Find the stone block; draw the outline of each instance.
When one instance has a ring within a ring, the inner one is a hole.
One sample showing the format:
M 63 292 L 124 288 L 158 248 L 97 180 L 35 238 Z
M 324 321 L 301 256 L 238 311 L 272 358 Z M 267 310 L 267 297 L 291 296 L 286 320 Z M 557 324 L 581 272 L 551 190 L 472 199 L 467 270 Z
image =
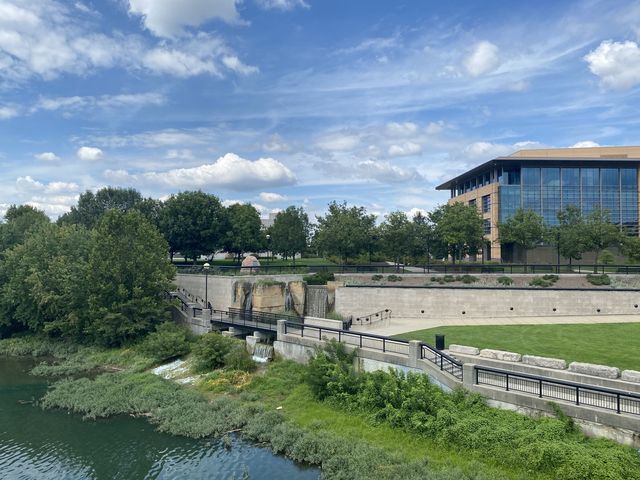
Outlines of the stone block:
M 621 374 L 621 378 L 622 380 L 631 382 L 640 383 L 640 371 L 630 370 L 624 370 Z
M 504 361 L 515 362 L 520 362 L 522 357 L 519 353 L 489 349 L 481 349 L 479 355 L 483 357 Z
M 567 368 L 566 360 L 553 358 L 531 355 L 522 355 L 522 362 L 529 365 L 547 368 L 563 370 Z
M 587 375 L 596 376 L 606 378 L 615 379 L 620 376 L 620 370 L 617 368 L 608 366 L 593 364 L 578 362 L 573 362 L 569 364 L 569 371 L 576 373 Z
M 450 353 L 456 353 L 468 355 L 479 355 L 480 351 L 478 348 L 470 346 L 451 344 L 448 349 Z
M 245 338 L 246 344 L 246 348 L 248 352 L 252 355 L 254 354 L 255 347 L 257 343 L 258 343 L 260 339 L 258 337 L 254 336 L 248 336 Z

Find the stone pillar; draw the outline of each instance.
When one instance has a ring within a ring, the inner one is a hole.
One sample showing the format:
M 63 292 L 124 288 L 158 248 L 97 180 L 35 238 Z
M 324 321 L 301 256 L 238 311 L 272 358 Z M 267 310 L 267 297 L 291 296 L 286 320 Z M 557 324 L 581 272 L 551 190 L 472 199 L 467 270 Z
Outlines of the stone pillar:
M 418 362 L 421 356 L 421 342 L 416 340 L 410 340 L 409 343 L 408 362 L 408 366 L 414 368 L 418 368 Z
M 468 389 L 471 389 L 475 384 L 475 364 L 469 363 L 463 363 L 463 386 Z
M 265 333 L 257 331 L 254 331 L 253 333 L 253 337 L 254 337 L 260 341 L 266 340 L 268 337 Z
M 210 309 L 203 309 L 202 312 L 202 316 L 204 321 L 206 322 L 210 322 L 212 318 L 212 310 Z
M 277 340 L 282 341 L 284 340 L 284 338 L 286 327 L 286 320 L 278 320 L 277 323 Z

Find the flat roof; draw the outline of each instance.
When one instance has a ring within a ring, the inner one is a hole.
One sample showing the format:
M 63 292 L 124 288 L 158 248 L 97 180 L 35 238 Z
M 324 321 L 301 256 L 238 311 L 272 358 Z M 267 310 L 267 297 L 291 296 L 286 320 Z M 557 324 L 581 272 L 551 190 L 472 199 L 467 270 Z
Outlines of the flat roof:
M 599 147 L 577 148 L 535 149 L 519 150 L 507 156 L 498 157 L 481 164 L 451 179 L 436 187 L 436 190 L 447 190 L 467 177 L 474 176 L 483 171 L 495 166 L 523 161 L 542 162 L 554 161 L 559 162 L 576 162 L 580 161 L 588 163 L 595 162 L 611 161 L 635 163 L 640 163 L 640 146 L 626 146 L 622 147 Z

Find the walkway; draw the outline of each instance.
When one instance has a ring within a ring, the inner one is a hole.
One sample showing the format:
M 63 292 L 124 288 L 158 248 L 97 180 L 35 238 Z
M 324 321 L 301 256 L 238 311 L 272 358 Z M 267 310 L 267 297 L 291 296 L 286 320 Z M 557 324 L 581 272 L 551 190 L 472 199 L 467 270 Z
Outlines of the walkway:
M 469 318 L 399 318 L 393 317 L 383 325 L 377 326 L 361 325 L 353 325 L 352 330 L 356 331 L 376 333 L 376 335 L 391 336 L 414 331 L 444 326 L 464 326 L 497 325 L 566 324 L 626 323 L 640 322 L 640 315 L 602 315 L 580 316 L 556 316 L 519 317 Z

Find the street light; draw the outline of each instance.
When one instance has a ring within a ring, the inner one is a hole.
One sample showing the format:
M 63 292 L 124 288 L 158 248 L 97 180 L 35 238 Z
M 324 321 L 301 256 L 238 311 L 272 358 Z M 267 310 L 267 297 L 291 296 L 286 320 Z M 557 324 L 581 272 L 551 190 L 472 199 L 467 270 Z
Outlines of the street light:
M 208 272 L 210 267 L 210 263 L 204 263 L 203 267 L 205 274 L 205 308 L 207 309 L 209 308 L 208 295 Z
M 271 235 L 269 234 L 267 234 L 266 237 L 268 245 L 267 258 L 269 264 L 270 262 L 269 263 L 270 252 L 270 241 Z

